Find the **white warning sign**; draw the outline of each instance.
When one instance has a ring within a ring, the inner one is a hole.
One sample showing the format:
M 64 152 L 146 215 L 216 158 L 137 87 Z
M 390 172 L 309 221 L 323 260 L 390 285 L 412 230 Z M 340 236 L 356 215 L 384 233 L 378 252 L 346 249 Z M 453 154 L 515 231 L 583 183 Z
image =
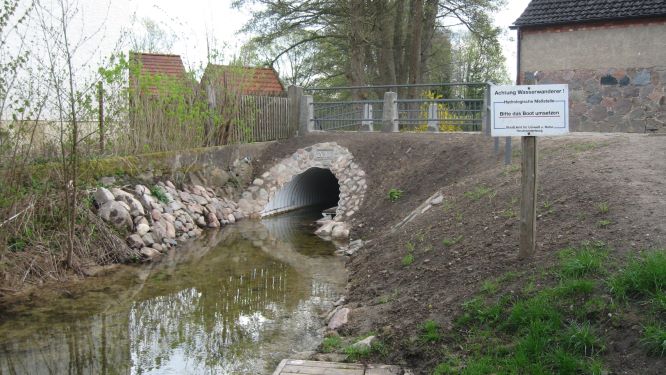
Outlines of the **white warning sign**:
M 514 136 L 543 136 L 560 135 L 569 133 L 568 85 L 563 84 L 547 85 L 495 86 L 490 86 L 491 128 L 491 135 L 495 137 Z

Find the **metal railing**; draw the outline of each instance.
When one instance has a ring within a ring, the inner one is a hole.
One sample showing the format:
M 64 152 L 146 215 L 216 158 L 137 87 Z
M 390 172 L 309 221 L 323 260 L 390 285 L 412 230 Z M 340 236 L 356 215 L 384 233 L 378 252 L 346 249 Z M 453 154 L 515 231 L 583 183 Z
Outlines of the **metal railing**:
M 484 96 L 487 84 L 483 83 L 428 83 L 430 84 L 357 86 L 322 88 L 310 88 L 303 91 L 313 94 L 309 110 L 309 119 L 312 123 L 313 130 L 338 131 L 345 130 L 360 131 L 377 131 L 385 128 L 387 119 L 394 121 L 398 131 L 481 131 L 483 127 Z M 386 92 L 398 94 L 395 100 L 387 100 Z M 362 100 L 350 100 L 358 96 L 366 98 Z

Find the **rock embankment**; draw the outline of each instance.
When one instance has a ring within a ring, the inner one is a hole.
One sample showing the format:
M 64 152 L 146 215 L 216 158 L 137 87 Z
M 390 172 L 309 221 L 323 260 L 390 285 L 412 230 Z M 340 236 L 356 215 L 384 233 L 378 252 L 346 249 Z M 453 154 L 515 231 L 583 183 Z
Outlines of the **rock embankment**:
M 196 185 L 186 185 L 180 190 L 170 181 L 156 183 L 151 190 L 146 185 L 136 185 L 133 190 L 117 188 L 98 188 L 93 195 L 101 218 L 120 230 L 127 231 L 128 235 L 126 239 L 129 246 L 140 250 L 144 257 L 152 259 L 178 243 L 201 235 L 204 228 L 218 228 L 244 218 L 244 214 L 238 208 L 236 202 L 224 197 L 218 197 L 212 189 Z

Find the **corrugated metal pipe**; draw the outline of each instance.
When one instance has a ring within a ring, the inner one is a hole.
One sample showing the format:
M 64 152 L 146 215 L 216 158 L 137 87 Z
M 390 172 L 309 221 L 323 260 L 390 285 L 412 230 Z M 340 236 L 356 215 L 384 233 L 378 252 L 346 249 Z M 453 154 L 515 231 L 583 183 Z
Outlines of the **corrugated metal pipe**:
M 325 208 L 337 205 L 339 198 L 339 182 L 332 172 L 328 169 L 313 167 L 300 174 L 295 176 L 278 191 L 274 195 L 262 212 L 262 216 L 272 215 L 305 207 L 312 206 L 321 206 Z

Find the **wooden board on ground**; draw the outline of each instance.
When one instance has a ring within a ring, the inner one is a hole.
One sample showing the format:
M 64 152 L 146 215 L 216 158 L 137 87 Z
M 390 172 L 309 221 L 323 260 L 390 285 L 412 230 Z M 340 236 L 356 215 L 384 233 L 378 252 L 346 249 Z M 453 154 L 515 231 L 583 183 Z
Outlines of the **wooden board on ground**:
M 402 374 L 401 370 L 398 366 L 378 365 L 368 365 L 367 367 L 361 364 L 356 364 L 333 362 L 327 362 L 287 359 L 284 359 L 278 366 L 273 375 L 292 375 L 296 374 L 317 375 L 395 375 Z

